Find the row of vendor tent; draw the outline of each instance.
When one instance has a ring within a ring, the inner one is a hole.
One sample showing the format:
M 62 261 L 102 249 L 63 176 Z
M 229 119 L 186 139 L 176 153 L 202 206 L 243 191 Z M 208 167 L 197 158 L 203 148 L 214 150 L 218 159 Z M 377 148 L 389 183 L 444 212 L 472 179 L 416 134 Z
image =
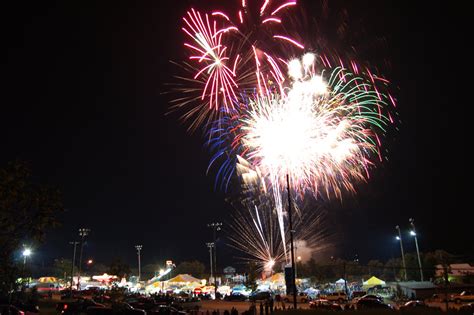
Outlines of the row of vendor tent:
M 369 288 L 380 285 L 384 285 L 387 283 L 386 282 L 374 276 L 373 276 L 366 281 L 363 281 L 363 287 L 368 288 Z M 264 282 L 268 282 L 276 284 L 285 284 L 285 278 L 283 273 L 277 273 L 264 280 Z M 346 280 L 345 280 L 341 278 L 334 283 L 337 285 L 344 285 L 346 284 Z M 296 279 L 297 282 L 302 280 L 300 279 Z
M 366 281 L 363 281 L 363 287 L 365 288 L 369 288 L 381 285 L 385 285 L 386 283 L 386 282 L 374 276 L 373 276 Z M 335 282 L 336 285 L 341 286 L 345 285 L 347 281 L 342 278 Z
M 196 288 L 201 287 L 205 284 L 205 280 L 201 280 L 192 276 L 188 274 L 180 274 L 169 280 L 161 280 L 160 277 L 155 277 L 149 280 L 146 285 L 146 290 L 151 292 L 156 291 L 160 291 L 164 289 L 172 288 L 176 288 L 178 287 L 182 290 L 187 290 L 191 291 Z

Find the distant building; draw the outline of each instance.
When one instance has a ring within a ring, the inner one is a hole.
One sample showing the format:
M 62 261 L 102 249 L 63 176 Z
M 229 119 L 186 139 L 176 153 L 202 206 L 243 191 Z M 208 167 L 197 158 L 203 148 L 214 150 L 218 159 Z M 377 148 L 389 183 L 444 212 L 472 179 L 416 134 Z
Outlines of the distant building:
M 448 276 L 449 282 L 464 282 L 465 277 L 474 276 L 474 266 L 473 266 L 468 263 L 457 263 L 455 264 L 450 264 L 448 267 Z M 436 276 L 439 277 L 443 277 L 444 275 L 444 266 L 442 265 L 436 265 Z
M 226 279 L 230 279 L 235 275 L 236 271 L 236 269 L 235 268 L 231 266 L 228 266 L 224 268 L 223 271 Z
M 418 299 L 424 299 L 430 297 L 437 292 L 438 287 L 431 282 L 427 281 L 419 282 L 421 281 L 410 281 L 406 282 L 394 282 L 390 283 L 390 287 L 395 291 L 398 289 L 400 289 L 403 295 L 409 298 Z

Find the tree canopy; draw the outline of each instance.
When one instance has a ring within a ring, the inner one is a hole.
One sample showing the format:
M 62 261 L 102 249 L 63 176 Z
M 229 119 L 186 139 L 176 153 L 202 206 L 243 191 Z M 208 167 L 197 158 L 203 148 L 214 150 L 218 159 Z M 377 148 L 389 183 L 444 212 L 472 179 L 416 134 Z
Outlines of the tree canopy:
M 14 252 L 20 249 L 22 243 L 36 243 L 44 241 L 47 231 L 60 225 L 57 216 L 63 209 L 60 190 L 34 182 L 29 166 L 25 163 L 16 161 L 10 163 L 5 167 L 0 169 L 0 291 L 5 292 L 15 280 L 18 276 L 19 269 L 14 265 L 13 256 Z

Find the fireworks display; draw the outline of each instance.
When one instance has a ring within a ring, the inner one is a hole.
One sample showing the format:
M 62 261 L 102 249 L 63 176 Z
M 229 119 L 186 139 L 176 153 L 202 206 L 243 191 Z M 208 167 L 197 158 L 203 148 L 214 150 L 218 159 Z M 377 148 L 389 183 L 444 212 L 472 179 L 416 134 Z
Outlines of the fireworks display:
M 263 200 L 257 205 L 253 202 L 248 202 L 244 201 L 235 207 L 235 213 L 230 224 L 231 232 L 229 238 L 231 246 L 241 252 L 243 260 L 254 261 L 258 267 L 258 271 L 262 271 L 268 274 L 272 272 L 274 268 L 279 268 L 288 261 L 289 253 L 289 244 L 285 245 L 279 227 L 278 217 L 274 213 L 271 200 L 265 200 L 267 198 L 259 198 Z M 322 253 L 334 244 L 334 235 L 330 233 L 326 218 L 326 213 L 320 208 L 316 208 L 311 211 L 298 211 L 303 215 L 298 215 L 295 219 L 295 223 L 296 255 L 302 257 L 303 262 L 309 260 L 312 255 Z
M 297 1 L 252 1 L 253 12 L 250 4 L 242 0 L 237 11 L 230 14 L 217 10 L 206 13 L 191 9 L 183 19 L 183 30 L 187 39 L 184 46 L 188 54 L 188 60 L 179 65 L 187 74 L 178 77 L 181 83 L 178 90 L 182 95 L 174 101 L 174 106 L 185 110 L 184 118 L 192 122 L 190 129 L 204 128 L 208 145 L 212 153 L 209 169 L 217 168 L 217 185 L 227 191 L 234 175 L 238 174 L 244 187 L 253 187 L 255 193 L 273 196 L 272 211 L 264 211 L 255 206 L 249 208 L 246 215 L 240 215 L 234 226 L 237 236 L 233 245 L 246 243 L 267 269 L 287 255 L 285 222 L 286 214 L 282 201 L 285 194 L 286 176 L 290 177 L 290 190 L 298 202 L 308 193 L 317 198 L 341 198 L 344 191 L 355 192 L 355 183 L 369 179 L 371 169 L 381 157 L 381 140 L 387 126 L 393 121 L 390 108 L 395 106 L 395 99 L 388 93 L 389 82 L 381 76 L 351 59 L 345 63 L 340 56 L 323 51 L 312 52 L 304 43 L 304 34 L 289 33 L 290 25 L 285 25 L 286 18 Z M 301 241 L 311 238 L 307 236 Z

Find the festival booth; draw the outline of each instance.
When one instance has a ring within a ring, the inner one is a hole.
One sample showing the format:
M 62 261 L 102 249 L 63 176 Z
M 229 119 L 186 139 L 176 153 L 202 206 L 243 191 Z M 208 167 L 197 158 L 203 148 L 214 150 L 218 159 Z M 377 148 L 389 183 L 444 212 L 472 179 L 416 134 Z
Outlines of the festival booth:
M 171 291 L 176 293 L 178 292 L 187 292 L 189 293 L 194 292 L 195 289 L 200 287 L 204 284 L 201 280 L 194 277 L 188 274 L 180 274 L 169 280 L 165 281 L 159 281 L 160 277 L 155 277 L 148 281 L 146 286 L 145 291 L 149 293 L 167 292 Z
M 222 285 L 217 288 L 217 292 L 223 296 L 227 296 L 230 295 L 232 290 L 230 286 L 226 285 Z
M 335 282 L 336 291 L 340 291 L 345 289 L 346 282 L 347 281 L 342 278 L 341 278 Z
M 92 276 L 87 282 L 85 282 L 83 277 L 81 277 L 81 282 L 84 282 L 84 285 L 85 286 L 81 285 L 81 289 L 83 287 L 86 289 L 93 287 L 98 287 L 104 289 L 117 282 L 118 281 L 118 277 L 114 275 L 109 275 L 105 273 L 101 275 Z
M 54 284 L 59 282 L 57 278 L 55 277 L 41 277 L 38 279 L 38 283 L 52 283 Z
M 196 287 L 200 287 L 201 285 L 201 280 L 194 277 L 188 274 L 181 274 L 167 281 L 167 287 L 171 289 L 171 288 L 175 291 L 193 292 Z
M 370 277 L 372 278 L 367 279 L 369 280 L 363 282 L 363 288 L 366 290 L 370 288 L 372 288 L 376 286 L 381 286 L 386 284 L 385 281 L 381 280 L 374 276 Z
M 164 291 L 164 289 L 165 281 L 161 281 L 156 278 L 158 277 L 155 277 L 153 278 L 147 282 L 147 286 L 146 284 L 145 289 L 146 292 L 151 294 L 160 293 Z
M 231 291 L 231 294 L 239 294 L 247 296 L 251 293 L 251 289 L 249 289 L 244 285 L 237 285 L 233 287 Z
M 48 294 L 50 292 L 57 292 L 63 289 L 63 287 L 59 280 L 55 277 L 40 277 L 37 281 L 30 284 L 31 287 L 35 287 L 37 291 L 40 295 Z
M 258 280 L 256 281 L 257 285 L 257 291 L 271 291 L 275 292 L 284 291 L 286 290 L 286 286 L 284 274 L 282 273 L 275 273 L 270 277 L 266 279 L 262 280 Z M 298 278 L 297 281 L 299 280 Z

